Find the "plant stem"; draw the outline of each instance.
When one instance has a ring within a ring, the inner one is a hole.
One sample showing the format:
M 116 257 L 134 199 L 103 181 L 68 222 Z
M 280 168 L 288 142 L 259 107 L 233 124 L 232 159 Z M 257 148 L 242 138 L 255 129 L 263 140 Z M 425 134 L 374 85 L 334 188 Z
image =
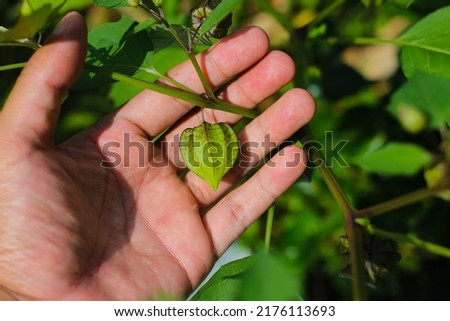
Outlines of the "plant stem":
M 265 248 L 265 252 L 269 254 L 271 238 L 273 222 L 274 218 L 275 205 L 273 203 L 269 208 L 267 212 L 267 217 L 265 235 L 265 243 L 264 241 Z
M 325 158 L 320 151 L 321 150 L 314 145 L 316 141 L 312 135 L 308 125 L 306 125 L 296 134 L 301 142 L 305 149 L 306 154 L 308 158 L 319 171 L 330 191 L 341 209 L 345 213 L 351 213 L 355 211 L 351 203 L 339 184 L 334 174 L 330 168 L 327 164 Z
M 0 46 L 15 47 L 22 47 L 29 48 L 35 50 L 39 49 L 40 47 L 40 45 L 34 42 L 28 41 L 24 42 L 15 41 L 11 42 L 8 42 L 0 43 Z
M 351 215 L 348 213 L 344 213 L 345 227 L 347 239 L 349 243 L 350 262 L 351 266 L 353 299 L 356 301 L 366 300 L 365 281 L 364 266 L 365 260 L 363 254 L 363 243 L 361 231 L 357 226 Z
M 196 94 L 196 92 L 188 87 L 173 79 L 163 74 L 157 73 L 158 79 L 161 80 L 161 79 L 174 86 L 177 88 L 181 89 L 181 90 L 195 94 Z
M 138 88 L 147 89 L 163 94 L 192 103 L 194 105 L 206 108 L 220 110 L 240 115 L 249 118 L 255 118 L 258 114 L 256 111 L 231 104 L 218 100 L 213 101 L 199 94 L 195 94 L 191 92 L 187 92 L 180 89 L 161 84 L 148 82 L 143 80 L 137 79 L 121 73 L 110 71 L 100 67 L 88 64 L 85 64 L 84 68 L 89 71 L 102 75 L 106 77 L 138 87 Z
M 320 148 L 317 146 L 308 126 L 306 126 L 296 133 L 294 137 L 301 142 L 308 158 L 319 171 L 327 186 L 338 205 L 342 210 L 345 222 L 345 227 L 349 248 L 350 260 L 352 275 L 353 300 L 365 300 L 366 296 L 365 288 L 364 259 L 362 245 L 361 229 L 357 229 L 353 216 L 355 209 L 338 182 L 333 172 L 327 164 L 325 158 L 320 151 Z M 295 36 L 292 41 L 293 48 L 296 58 L 296 67 L 300 70 L 305 70 L 307 49 L 305 49 L 305 43 L 309 40 L 305 32 L 299 40 Z M 346 1 L 340 0 L 334 2 L 321 14 L 307 26 L 312 28 L 319 23 Z M 306 78 L 305 72 L 295 78 L 297 85 L 305 88 Z
M 205 76 L 192 51 L 188 49 L 178 33 L 169 22 L 165 19 L 164 13 L 162 9 L 158 7 L 157 12 L 152 9 L 143 3 L 141 2 L 139 6 L 149 12 L 157 21 L 165 26 L 165 27 L 171 34 L 185 52 L 189 58 L 201 82 L 207 96 L 211 99 L 215 97 L 214 93 L 209 82 Z
M 446 55 L 450 55 L 450 52 L 447 50 L 441 49 L 423 44 L 410 42 L 399 39 L 386 39 L 382 38 L 362 37 L 357 37 L 355 38 L 331 38 L 321 39 L 324 41 L 331 44 L 342 43 L 349 43 L 359 45 L 370 45 L 387 44 L 400 46 L 407 47 L 411 47 L 425 50 Z
M 335 10 L 346 2 L 346 0 L 337 0 L 335 1 L 334 1 L 319 13 L 313 21 L 308 24 L 308 27 L 311 28 L 315 27 L 327 17 L 335 11 Z
M 24 62 L 20 63 L 10 64 L 8 65 L 0 66 L 0 71 L 5 71 L 17 69 L 21 69 L 21 68 L 25 67 L 26 63 L 27 62 Z
M 400 243 L 407 243 L 413 245 L 418 248 L 429 253 L 436 255 L 442 256 L 450 259 L 450 249 L 430 242 L 424 241 L 412 235 L 406 235 L 398 233 L 391 232 L 376 228 L 372 226 L 367 226 L 367 232 L 371 234 L 390 239 Z
M 439 187 L 434 188 L 425 188 L 387 201 L 364 209 L 358 210 L 353 213 L 353 218 L 371 218 L 380 215 L 398 208 L 403 207 L 422 200 L 435 195 L 445 190 L 445 188 Z
M 188 56 L 197 74 L 208 97 L 213 98 L 215 97 L 214 93 L 209 82 L 203 72 L 194 54 L 187 48 L 177 32 L 176 31 L 170 24 L 165 25 L 167 26 L 168 30 L 186 53 Z
M 315 141 L 307 125 L 296 134 L 301 142 L 309 159 L 318 169 L 321 175 L 334 198 L 343 212 L 345 223 L 345 228 L 349 246 L 350 259 L 352 274 L 352 287 L 354 300 L 366 300 L 365 290 L 364 258 L 363 256 L 361 231 L 357 229 L 353 216 L 355 209 L 339 184 L 333 172 L 327 165 L 325 158 L 320 151 L 314 144 Z

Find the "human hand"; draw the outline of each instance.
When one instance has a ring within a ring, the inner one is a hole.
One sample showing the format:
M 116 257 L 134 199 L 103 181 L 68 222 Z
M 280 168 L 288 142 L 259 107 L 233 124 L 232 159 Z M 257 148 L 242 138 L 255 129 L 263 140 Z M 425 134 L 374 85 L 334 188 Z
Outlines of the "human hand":
M 166 128 L 172 127 L 162 138 L 162 142 L 174 142 L 183 129 L 198 125 L 203 117 L 191 105 L 157 93 L 144 91 L 121 108 L 92 127 L 56 147 L 53 142 L 62 96 L 75 80 L 82 67 L 86 50 L 86 29 L 81 16 L 71 12 L 63 20 L 51 40 L 34 54 L 21 74 L 0 115 L 0 275 L 0 297 L 23 299 L 103 299 L 131 299 L 154 298 L 160 294 L 185 295 L 199 284 L 214 262 L 244 230 L 264 212 L 268 206 L 300 176 L 304 169 L 304 161 L 297 161 L 295 167 L 286 165 L 296 157 L 303 159 L 304 155 L 298 147 L 290 146 L 272 158 L 273 167 L 265 165 L 247 181 L 215 203 L 249 168 L 235 167 L 225 177 L 216 192 L 191 172 L 181 180 L 178 175 L 183 168 L 174 161 L 179 150 L 161 148 L 147 142 Z M 251 108 L 288 82 L 294 75 L 293 61 L 284 53 L 268 51 L 268 38 L 259 28 L 248 28 L 224 39 L 205 53 L 199 59 L 212 85 L 218 86 L 232 76 L 240 74 L 222 93 L 223 99 L 235 104 Z M 262 142 L 268 132 L 273 143 L 280 144 L 313 117 L 314 101 L 304 90 L 292 89 L 237 134 L 241 141 Z M 105 144 L 112 142 L 123 146 L 125 132 L 136 148 L 131 148 L 120 158 L 130 160 L 128 166 L 101 167 L 102 161 L 113 161 L 103 152 Z M 201 85 L 192 66 L 187 62 L 169 71 L 169 76 L 201 93 Z M 204 109 L 205 121 L 233 123 L 240 119 L 237 115 Z M 251 145 L 251 154 L 256 162 L 268 152 L 261 144 Z M 154 166 L 150 165 L 165 159 L 168 166 Z M 199 213 L 214 204 L 203 217 Z M 139 163 L 143 156 L 145 166 Z

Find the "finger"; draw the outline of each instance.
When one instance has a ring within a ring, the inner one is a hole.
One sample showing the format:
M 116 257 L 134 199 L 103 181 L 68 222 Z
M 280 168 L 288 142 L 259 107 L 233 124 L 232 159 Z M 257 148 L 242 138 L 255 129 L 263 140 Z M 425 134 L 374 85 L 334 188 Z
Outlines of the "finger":
M 285 94 L 275 103 L 263 113 L 249 124 L 237 135 L 241 145 L 240 151 L 237 159 L 233 167 L 224 178 L 216 191 L 210 188 L 203 180 L 190 171 L 185 178 L 186 183 L 190 188 L 202 208 L 214 201 L 241 178 L 254 166 L 258 163 L 271 151 L 291 136 L 299 129 L 312 119 L 315 111 L 315 106 L 313 98 L 305 90 L 299 89 L 292 89 Z
M 292 79 L 295 69 L 292 60 L 286 53 L 275 51 L 270 53 L 263 59 L 228 86 L 223 92 L 221 98 L 227 101 L 240 106 L 250 108 L 254 107 L 259 103 L 277 91 Z M 205 120 L 212 123 L 221 122 L 232 124 L 238 121 L 242 117 L 235 114 L 207 109 L 202 112 L 192 113 L 188 117 L 184 118 L 182 123 L 172 127 L 170 131 L 164 136 L 165 145 L 167 145 L 166 155 L 171 162 L 180 168 L 184 167 L 179 151 L 178 144 L 180 136 L 184 129 L 195 127 Z
M 216 87 L 231 77 L 247 69 L 261 59 L 267 52 L 269 45 L 267 35 L 259 28 L 251 27 L 224 38 L 207 51 L 198 55 L 197 59 L 212 86 Z M 133 99 L 116 114 L 122 117 L 145 132 L 152 138 L 169 127 L 192 108 L 191 104 L 160 94 L 149 91 L 144 91 Z M 168 76 L 200 93 L 204 91 L 191 62 L 188 61 L 170 70 Z
M 38 144 L 51 144 L 58 119 L 62 95 L 72 84 L 81 70 L 86 50 L 86 28 L 82 16 L 75 12 L 66 15 L 59 24 L 48 42 L 33 55 L 19 77 L 6 103 L 2 113 L 2 126 L 13 138 L 25 139 Z
M 216 253 L 220 256 L 246 229 L 251 224 L 274 202 L 276 198 L 280 195 L 301 175 L 305 168 L 305 156 L 302 150 L 295 146 L 290 146 L 285 148 L 272 158 L 270 162 L 266 164 L 250 179 L 242 185 L 227 195 L 210 210 L 204 217 L 204 224 L 212 240 Z
M 265 56 L 257 65 L 253 67 L 234 81 L 220 93 L 220 98 L 230 103 L 247 108 L 252 108 L 268 97 L 276 92 L 282 87 L 292 80 L 295 72 L 295 66 L 293 60 L 286 53 L 279 51 L 272 51 Z M 209 109 L 205 109 L 204 114 L 206 121 L 214 122 L 221 121 L 221 122 L 234 123 L 243 117 L 232 113 Z M 199 114 L 197 118 L 201 118 Z

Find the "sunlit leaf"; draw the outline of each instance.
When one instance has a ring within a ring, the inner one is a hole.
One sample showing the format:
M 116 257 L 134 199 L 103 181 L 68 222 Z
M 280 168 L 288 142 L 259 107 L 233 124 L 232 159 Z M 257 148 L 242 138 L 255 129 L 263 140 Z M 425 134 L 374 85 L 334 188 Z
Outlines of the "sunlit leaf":
M 101 7 L 107 8 L 109 9 L 123 7 L 137 7 L 139 3 L 139 0 L 94 0 L 95 5 Z
M 250 268 L 255 259 L 254 255 L 228 263 L 224 265 L 209 279 L 207 283 L 203 285 L 191 299 L 195 301 L 205 301 L 236 300 L 239 295 L 242 283 L 242 279 L 244 272 Z
M 29 15 L 21 17 L 17 24 L 13 27 L 11 29 L 0 32 L 0 41 L 3 42 L 18 41 L 24 39 L 32 39 L 40 29 L 41 30 L 46 24 L 47 20 L 51 13 L 51 6 L 45 6 L 36 11 Z
M 62 12 L 66 12 L 72 10 L 79 10 L 85 8 L 90 5 L 92 5 L 92 0 L 66 0 L 66 1 L 62 9 L 61 10 Z M 35 0 L 38 1 L 40 0 Z
M 416 174 L 420 170 L 431 161 L 431 155 L 424 149 L 416 145 L 408 143 L 388 143 L 379 149 L 367 154 L 358 156 L 353 159 L 352 163 L 368 171 L 384 175 L 399 175 L 408 176 Z
M 223 177 L 233 165 L 238 155 L 239 144 L 236 136 L 232 128 L 228 125 L 224 123 L 213 124 L 205 122 L 194 128 L 189 128 L 183 131 L 180 140 L 180 147 L 181 153 L 186 164 L 189 169 L 200 177 L 207 181 L 214 190 L 217 190 L 219 183 Z
M 97 66 L 101 66 L 108 70 L 123 73 L 150 82 L 157 80 L 164 73 L 177 64 L 187 59 L 187 57 L 182 51 L 178 44 L 170 33 L 154 20 L 148 20 L 142 23 L 138 23 L 126 17 L 122 17 L 119 21 L 102 25 L 90 31 L 88 37 L 88 54 L 86 58 L 86 63 Z M 84 72 L 74 88 L 79 89 L 93 88 L 102 85 L 110 83 L 112 80 L 108 78 L 98 76 L 94 73 Z M 166 59 L 169 54 L 171 59 Z M 181 37 L 187 36 L 182 34 Z
M 247 301 L 278 300 L 301 300 L 298 291 L 299 285 L 295 276 L 288 273 L 284 265 L 274 256 L 261 251 L 255 255 L 234 261 L 223 266 L 215 273 L 207 283 L 200 288 L 192 300 L 243 300 Z
M 411 77 L 415 71 L 420 70 L 438 76 L 450 78 L 450 5 L 436 11 L 430 14 L 418 22 L 398 38 L 406 45 L 402 48 L 401 58 L 401 64 L 406 76 Z
M 300 300 L 299 291 L 299 283 L 295 275 L 290 274 L 280 260 L 273 256 L 262 251 L 254 256 L 256 256 L 252 266 L 244 273 L 241 291 L 239 298 L 240 300 L 251 301 L 260 301 L 264 300 L 269 301 L 277 301 Z
M 16 24 L 11 28 L 0 32 L 0 42 L 7 42 L 22 41 L 26 39 L 32 40 L 38 32 L 43 30 L 48 25 L 50 21 L 60 9 L 61 9 L 65 2 L 64 0 L 54 0 L 52 1 L 28 1 L 23 3 L 22 10 L 22 14 Z
M 50 6 L 53 9 L 61 7 L 67 4 L 68 0 L 24 0 L 21 6 L 21 16 L 28 16 L 33 14 L 33 12 L 37 11 L 44 7 Z M 73 0 L 71 1 L 68 2 L 74 2 Z
M 86 63 L 104 67 L 109 70 L 124 73 L 129 75 L 144 74 L 148 75 L 147 80 L 153 80 L 158 77 L 151 75 L 154 71 L 153 60 L 155 52 L 152 42 L 145 31 L 140 30 L 136 31 L 138 23 L 123 16 L 120 21 L 102 25 L 89 32 L 88 39 L 88 53 L 86 59 Z M 109 79 L 99 77 L 92 73 L 90 75 L 86 72 L 81 77 L 76 86 L 77 89 L 95 87 L 110 82 Z
M 21 11 L 21 16 L 28 16 L 32 14 L 43 7 L 50 5 L 53 9 L 57 9 L 57 13 L 60 14 L 65 13 L 72 10 L 79 10 L 85 8 L 90 5 L 92 5 L 92 0 L 26 0 L 22 2 Z

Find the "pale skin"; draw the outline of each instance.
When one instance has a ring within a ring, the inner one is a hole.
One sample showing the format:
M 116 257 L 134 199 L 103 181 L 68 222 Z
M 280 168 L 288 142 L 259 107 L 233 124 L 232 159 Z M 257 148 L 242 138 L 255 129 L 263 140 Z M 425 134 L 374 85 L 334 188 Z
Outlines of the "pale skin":
M 86 29 L 82 16 L 71 12 L 63 20 L 49 41 L 33 55 L 17 81 L 0 115 L 0 299 L 103 300 L 132 300 L 157 297 L 162 293 L 183 297 L 198 285 L 219 256 L 301 175 L 305 167 L 304 162 L 297 162 L 296 166 L 285 166 L 290 160 L 305 156 L 297 146 L 288 147 L 273 157 L 274 166 L 264 166 L 247 181 L 222 198 L 225 191 L 249 169 L 236 168 L 228 172 L 216 192 L 193 173 L 189 173 L 181 180 L 178 175 L 182 169 L 171 162 L 175 155 L 147 142 L 167 127 L 172 126 L 162 139 L 169 142 L 185 128 L 198 125 L 203 116 L 187 103 L 146 90 L 92 127 L 59 145 L 54 144 L 54 134 L 58 119 L 62 96 L 76 79 L 82 67 L 86 50 Z M 230 35 L 198 58 L 212 86 L 217 86 L 233 75 L 241 75 L 220 94 L 225 100 L 250 109 L 286 84 L 294 75 L 293 62 L 285 53 L 268 51 L 268 38 L 262 30 L 252 27 Z M 266 133 L 270 133 L 272 141 L 280 144 L 311 119 L 314 113 L 314 101 L 303 89 L 291 89 L 238 134 L 240 140 L 262 142 Z M 129 167 L 104 168 L 99 165 L 105 158 L 101 147 L 108 142 L 123 143 L 123 133 L 129 133 L 131 141 L 145 145 L 146 166 L 140 166 L 132 152 Z M 197 76 L 189 62 L 170 70 L 169 76 L 199 92 L 203 91 Z M 229 113 L 205 110 L 206 121 L 234 124 L 240 117 Z M 170 166 L 161 167 L 149 166 L 150 158 L 168 158 Z M 252 154 L 263 158 L 265 151 L 255 146 Z

